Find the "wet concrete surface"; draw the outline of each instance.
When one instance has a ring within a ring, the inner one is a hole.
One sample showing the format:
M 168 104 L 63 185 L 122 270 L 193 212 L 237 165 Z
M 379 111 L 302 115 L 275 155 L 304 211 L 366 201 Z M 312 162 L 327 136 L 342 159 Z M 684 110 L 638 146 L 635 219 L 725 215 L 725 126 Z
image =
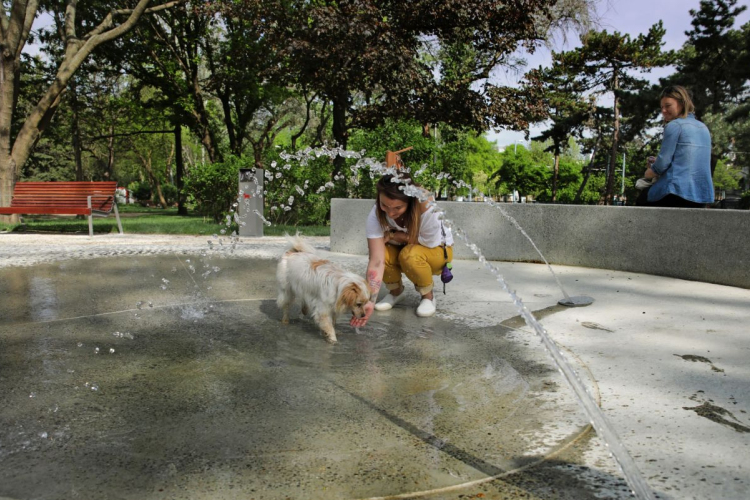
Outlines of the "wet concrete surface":
M 1 313 L 0 349 L 0 496 L 22 499 L 105 498 L 366 498 L 417 493 L 443 499 L 471 493 L 511 498 L 535 498 L 556 481 L 566 484 L 565 498 L 590 498 L 591 493 L 557 457 L 588 438 L 589 428 L 574 399 L 544 353 L 507 339 L 507 327 L 470 328 L 438 317 L 419 319 L 408 306 L 375 317 L 358 333 L 342 317 L 338 324 L 339 344 L 328 345 L 310 320 L 298 317 L 284 327 L 275 304 L 275 261 L 264 259 L 212 258 L 196 254 L 75 260 L 0 270 Z M 612 478 L 608 487 L 615 495 L 626 490 L 621 479 Z M 533 479 L 553 463 L 556 469 L 540 485 Z
M 574 396 L 508 297 L 477 261 L 455 261 L 454 280 L 438 298 L 438 313 L 434 318 L 417 319 L 415 291 L 393 310 L 378 315 L 358 333 L 342 318 L 337 325 L 339 344 L 326 344 L 311 321 L 297 317 L 285 328 L 275 307 L 274 256 L 283 253 L 284 239 L 242 239 L 236 253 L 206 253 L 204 239 L 47 236 L 41 245 L 28 235 L 0 235 L 0 498 L 189 499 L 423 498 L 562 499 L 631 498 L 620 472 L 599 437 L 591 432 Z M 594 296 L 594 304 L 580 309 L 559 306 L 560 291 L 544 265 L 495 263 L 585 381 L 658 499 L 745 499 L 750 486 L 750 363 L 750 290 L 631 273 L 553 266 L 570 294 Z M 356 272 L 364 272 L 365 258 L 328 252 L 323 238 L 314 241 L 324 256 Z

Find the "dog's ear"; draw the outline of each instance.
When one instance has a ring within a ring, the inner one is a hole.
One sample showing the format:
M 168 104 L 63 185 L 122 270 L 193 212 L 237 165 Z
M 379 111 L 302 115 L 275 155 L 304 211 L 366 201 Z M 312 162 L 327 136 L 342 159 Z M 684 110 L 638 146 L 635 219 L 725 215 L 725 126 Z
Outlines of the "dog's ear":
M 355 283 L 350 283 L 343 289 L 338 299 L 337 304 L 337 309 L 342 309 L 351 308 L 356 306 L 357 302 L 362 295 L 362 291 L 360 288 L 360 286 Z

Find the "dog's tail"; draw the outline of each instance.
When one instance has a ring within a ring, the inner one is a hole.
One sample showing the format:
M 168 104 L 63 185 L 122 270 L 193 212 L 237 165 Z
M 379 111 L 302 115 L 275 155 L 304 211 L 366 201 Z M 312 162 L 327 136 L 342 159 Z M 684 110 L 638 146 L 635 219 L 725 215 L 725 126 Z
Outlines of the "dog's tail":
M 295 236 L 291 236 L 287 233 L 285 233 L 285 236 L 290 245 L 289 252 L 298 252 L 315 253 L 315 249 L 308 243 L 301 236 L 298 231 Z

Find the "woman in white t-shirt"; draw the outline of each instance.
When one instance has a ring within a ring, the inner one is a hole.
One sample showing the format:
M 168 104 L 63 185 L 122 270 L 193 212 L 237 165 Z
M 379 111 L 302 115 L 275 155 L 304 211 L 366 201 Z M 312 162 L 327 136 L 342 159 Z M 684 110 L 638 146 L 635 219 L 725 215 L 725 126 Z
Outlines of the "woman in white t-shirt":
M 420 202 L 418 198 L 410 196 L 402 191 L 405 185 L 415 186 L 409 174 L 403 170 L 398 173 L 399 183 L 390 175 L 383 176 L 377 184 L 377 197 L 366 223 L 366 235 L 368 240 L 369 258 L 366 276 L 371 290 L 371 301 L 365 307 L 366 314 L 364 318 L 352 318 L 351 325 L 355 327 L 364 326 L 374 310 L 383 311 L 389 310 L 404 298 L 403 273 L 412 282 L 422 298 L 415 312 L 420 317 L 433 316 L 436 311 L 436 302 L 433 291 L 433 275 L 439 275 L 446 264 L 452 261 L 453 253 L 452 249 L 453 241 L 451 232 L 438 217 L 428 201 Z M 382 281 L 390 293 L 375 305 Z

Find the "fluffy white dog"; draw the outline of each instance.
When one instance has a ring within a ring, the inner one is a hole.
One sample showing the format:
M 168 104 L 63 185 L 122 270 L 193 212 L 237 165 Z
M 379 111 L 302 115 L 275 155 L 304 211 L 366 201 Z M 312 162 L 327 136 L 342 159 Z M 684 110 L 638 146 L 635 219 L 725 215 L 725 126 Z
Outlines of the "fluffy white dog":
M 370 297 L 369 287 L 363 277 L 344 270 L 315 254 L 315 250 L 298 235 L 294 237 L 286 236 L 292 247 L 281 257 L 277 269 L 278 294 L 277 303 L 283 314 L 282 323 L 289 323 L 289 309 L 296 299 L 300 302 L 303 314 L 310 314 L 325 336 L 327 341 L 333 343 L 337 341 L 334 325 L 337 315 L 350 310 L 356 317 L 361 318 L 365 315 L 364 307 Z

